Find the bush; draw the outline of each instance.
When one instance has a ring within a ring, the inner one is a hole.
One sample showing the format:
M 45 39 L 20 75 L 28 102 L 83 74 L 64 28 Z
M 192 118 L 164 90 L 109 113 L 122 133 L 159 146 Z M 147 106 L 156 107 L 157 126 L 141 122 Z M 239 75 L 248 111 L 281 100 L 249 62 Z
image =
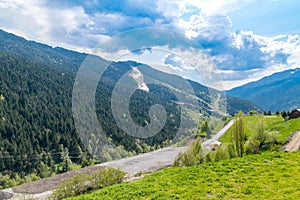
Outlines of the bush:
M 201 140 L 200 138 L 196 138 L 198 139 L 194 140 L 187 150 L 184 153 L 180 152 L 175 160 L 174 165 L 175 166 L 191 166 L 202 163 L 204 162 L 204 158 L 206 154 L 205 150 L 201 148 Z
M 100 189 L 108 186 L 116 184 L 121 183 L 126 174 L 126 173 L 120 170 L 111 168 L 105 168 L 101 170 L 90 174 L 79 174 L 74 176 L 73 178 L 66 181 L 55 190 L 52 196 L 52 198 L 57 199 L 62 199 L 67 197 L 76 196 L 77 196 L 84 193 L 88 191 Z
M 223 160 L 225 160 L 231 158 L 236 157 L 236 153 L 235 153 L 233 145 L 230 144 L 218 146 L 215 151 L 209 152 L 210 160 L 206 160 L 206 162 L 217 162 Z
M 271 131 L 273 132 L 267 131 L 265 131 L 264 126 L 262 122 L 259 122 L 257 126 L 254 134 L 250 137 L 245 146 L 246 146 L 246 154 L 256 154 L 261 152 L 261 150 L 269 150 L 273 151 L 281 149 L 278 146 L 278 141 L 279 133 L 276 131 Z
M 217 147 L 215 151 L 212 151 L 208 149 L 204 148 L 202 148 L 200 138 L 195 139 L 193 142 L 185 152 L 180 152 L 175 160 L 174 165 L 175 166 L 191 166 L 203 163 L 214 162 L 218 162 L 218 161 L 227 159 L 232 158 L 237 156 L 233 145 L 232 144 L 228 144 L 222 145 Z
M 248 115 L 257 115 L 258 113 L 258 111 L 254 110 L 250 110 L 248 113 Z

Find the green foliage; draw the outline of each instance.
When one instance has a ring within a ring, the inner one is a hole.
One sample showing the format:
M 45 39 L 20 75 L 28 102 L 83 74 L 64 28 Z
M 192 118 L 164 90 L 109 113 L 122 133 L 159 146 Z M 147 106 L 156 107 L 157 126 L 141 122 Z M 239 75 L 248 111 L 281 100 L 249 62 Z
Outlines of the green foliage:
M 262 146 L 266 144 L 267 136 L 267 132 L 266 134 L 265 128 L 264 121 L 261 120 L 257 122 L 257 125 L 256 125 L 254 134 L 252 134 L 246 144 L 246 152 L 256 153 L 260 153 L 260 150 Z
M 202 139 L 198 138 L 194 140 L 186 151 L 182 152 L 180 152 L 175 160 L 174 165 L 175 166 L 192 166 L 198 164 L 203 163 L 205 154 L 204 149 L 202 149 L 201 144 L 201 140 Z
M 140 63 L 130 62 L 113 62 L 104 73 L 96 90 L 95 99 L 96 114 L 106 136 L 118 148 L 102 147 L 100 139 L 95 136 L 93 127 L 86 123 L 82 127 L 87 134 L 87 148 L 83 145 L 76 131 L 72 114 L 72 91 L 77 71 L 87 55 L 59 48 L 53 48 L 49 46 L 26 40 L 0 30 L 0 170 L 3 175 L 20 173 L 24 177 L 29 174 L 36 174 L 42 177 L 46 177 L 52 174 L 67 171 L 70 166 L 71 162 L 80 165 L 85 166 L 93 162 L 92 154 L 98 154 L 101 162 L 145 152 L 168 145 L 179 130 L 181 118 L 181 106 L 176 104 L 177 98 L 170 88 L 174 87 L 180 90 L 180 83 L 187 81 L 182 78 L 157 71 L 146 65 L 140 67 Z M 132 66 L 138 66 L 142 73 L 154 79 L 160 79 L 172 87 L 166 87 L 156 84 L 149 84 L 150 92 L 148 93 L 137 89 L 131 97 L 130 106 L 130 114 L 135 123 L 143 126 L 149 122 L 149 110 L 152 105 L 159 104 L 163 106 L 167 113 L 166 123 L 162 130 L 153 137 L 139 140 L 127 134 L 117 126 L 112 114 L 110 97 L 117 82 L 122 76 L 130 70 Z M 195 82 L 188 81 L 195 91 L 196 96 L 189 97 L 198 101 L 204 112 L 210 113 L 211 101 L 211 94 L 214 98 L 221 95 L 221 92 L 208 88 Z M 62 160 L 60 154 L 62 145 L 69 150 L 69 159 Z M 194 134 L 196 130 L 187 129 L 181 137 L 186 137 Z M 237 104 L 243 109 L 244 107 L 255 109 L 253 105 L 248 107 L 249 102 Z M 188 117 L 184 116 L 190 124 L 194 121 Z M 189 105 L 183 108 L 193 112 Z M 101 63 L 108 64 L 108 62 L 98 58 Z M 230 109 L 234 106 L 229 99 Z M 188 92 L 183 90 L 182 95 Z
M 247 113 L 251 111 L 252 110 L 257 110 L 260 114 L 262 111 L 262 109 L 256 106 L 256 105 L 249 101 L 235 97 L 229 96 L 227 96 L 227 109 L 228 113 L 232 116 L 237 113 L 241 110 L 245 113 Z
M 90 174 L 82 174 L 76 175 L 72 178 L 71 179 L 66 181 L 56 189 L 51 197 L 55 199 L 62 199 L 67 197 L 76 196 L 77 196 L 84 193 L 88 191 L 91 191 L 99 189 L 116 184 L 121 183 L 126 173 L 121 171 L 117 169 L 109 168 L 105 168 L 101 170 Z
M 284 120 L 287 116 L 287 115 L 286 111 L 283 111 L 281 115 L 283 119 L 284 117 Z
M 68 148 L 64 148 L 62 152 L 61 151 L 61 155 L 62 163 L 61 161 L 62 168 L 62 172 L 66 172 L 70 170 L 70 165 L 72 165 L 72 162 L 70 158 L 69 157 L 69 153 Z
M 180 152 L 174 162 L 174 166 L 192 166 L 203 163 L 216 162 L 227 159 L 231 158 L 236 157 L 236 153 L 232 144 L 227 144 L 216 147 L 216 149 L 212 151 L 201 146 L 201 139 L 197 137 L 191 144 L 187 150 L 183 152 Z
M 133 182 L 116 185 L 109 187 L 87 194 L 77 197 L 69 198 L 72 199 L 83 199 L 87 200 L 92 199 L 177 199 L 298 199 L 300 194 L 299 190 L 300 184 L 299 180 L 300 176 L 298 172 L 300 168 L 299 162 L 300 158 L 300 151 L 293 153 L 265 153 L 216 162 L 197 165 L 197 166 L 181 168 L 179 167 L 167 168 L 155 173 L 149 175 L 142 179 Z
M 290 120 L 286 121 L 280 116 L 266 116 L 258 115 L 256 116 L 245 116 L 243 117 L 244 125 L 246 136 L 247 138 L 251 138 L 251 136 L 255 134 L 255 126 L 256 128 L 258 122 L 260 121 L 264 121 L 264 126 L 265 130 L 269 135 L 269 139 L 272 139 L 277 141 L 278 145 L 282 145 L 286 143 L 287 142 L 290 135 L 295 132 L 299 130 L 300 130 L 300 118 Z M 229 134 L 233 131 L 233 127 L 231 127 L 219 140 L 223 143 L 230 143 L 231 141 L 231 134 Z
M 0 174 L 0 189 L 2 189 L 12 187 L 19 185 L 23 183 L 35 181 L 40 179 L 40 177 L 35 174 L 31 174 L 24 176 L 17 173 L 12 173 L 8 174 L 4 174 L 6 175 Z
M 244 115 L 242 111 L 240 111 L 237 115 L 234 123 L 232 127 L 233 127 L 232 133 L 231 134 L 232 142 L 236 151 L 237 155 L 240 157 L 244 156 L 243 155 L 244 149 L 245 138 L 244 125 L 243 119 Z
M 197 136 L 202 137 L 210 138 L 211 136 L 211 129 L 208 122 L 208 119 L 207 119 L 205 120 L 203 121 L 205 122 L 201 122 L 203 123 L 199 126 Z
M 258 113 L 258 111 L 254 110 L 250 110 L 248 113 L 248 115 L 257 115 Z
M 210 161 L 213 162 L 218 162 L 222 160 L 225 160 L 230 158 L 237 157 L 234 155 L 236 155 L 233 148 L 229 145 L 222 145 L 218 147 L 217 146 L 216 150 L 209 153 L 210 154 L 209 156 L 211 157 Z

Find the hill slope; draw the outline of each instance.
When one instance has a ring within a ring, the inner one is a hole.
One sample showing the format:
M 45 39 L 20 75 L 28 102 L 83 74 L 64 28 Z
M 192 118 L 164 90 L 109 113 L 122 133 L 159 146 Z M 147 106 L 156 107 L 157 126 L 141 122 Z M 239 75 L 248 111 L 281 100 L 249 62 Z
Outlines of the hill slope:
M 228 93 L 226 94 L 251 101 L 252 102 L 265 110 L 269 110 L 274 111 L 279 110 L 279 111 L 296 109 L 300 107 L 300 96 L 298 95 L 300 92 L 300 69 L 295 69 L 282 72 L 276 73 L 272 75 L 255 82 L 249 83 L 245 85 L 235 88 L 226 92 Z
M 130 183 L 125 183 L 105 188 L 92 193 L 69 199 L 284 199 L 295 199 L 299 198 L 300 193 L 298 189 L 300 186 L 300 175 L 298 172 L 300 169 L 299 161 L 300 157 L 300 152 L 294 153 L 266 153 L 259 155 L 247 156 L 242 158 L 238 158 L 212 163 L 204 164 L 196 166 L 184 168 L 169 168 L 150 175 L 140 180 Z
M 287 143 L 291 135 L 295 132 L 300 130 L 300 118 L 285 121 L 281 116 L 267 116 L 257 115 L 259 116 L 253 115 L 255 116 L 245 116 L 243 119 L 246 136 L 248 138 L 255 133 L 258 122 L 262 122 L 264 124 L 264 128 L 265 132 L 270 134 L 274 136 L 272 137 L 277 140 L 278 144 L 281 146 Z M 223 143 L 230 142 L 231 140 L 231 133 L 233 129 L 232 126 L 219 140 Z
M 66 147 L 69 151 L 70 158 L 73 162 L 82 163 L 88 159 L 87 149 L 83 145 L 76 132 L 72 114 L 72 91 L 75 80 L 76 72 L 87 55 L 59 48 L 53 48 L 49 46 L 26 40 L 0 30 L 0 134 L 0 170 L 5 173 L 11 171 L 24 174 L 35 172 L 40 176 L 49 176 L 42 173 L 50 170 L 50 174 L 57 171 L 55 164 L 62 164 L 61 154 Z M 174 137 L 178 130 L 180 123 L 181 108 L 186 109 L 193 113 L 193 107 L 178 105 L 176 97 L 173 93 L 174 83 L 185 82 L 189 81 L 180 77 L 160 72 L 148 66 L 129 61 L 127 62 L 113 62 L 102 77 L 96 90 L 96 111 L 98 119 L 106 135 L 118 148 L 108 149 L 96 149 L 102 156 L 100 161 L 105 161 L 115 158 L 119 158 L 136 153 L 142 153 L 163 146 Z M 139 139 L 128 135 L 118 127 L 113 117 L 111 107 L 111 94 L 119 78 L 132 69 L 132 66 L 139 66 L 140 72 L 156 81 L 163 81 L 164 86 L 149 83 L 150 93 L 142 90 L 136 90 L 132 96 L 130 103 L 130 110 L 133 120 L 142 127 L 149 122 L 149 108 L 156 103 L 164 106 L 168 115 L 164 128 L 155 136 L 145 139 Z M 212 107 L 207 87 L 191 81 L 196 94 L 193 98 L 202 103 L 203 110 L 209 112 Z M 251 103 L 235 99 L 235 101 L 229 102 L 230 113 L 232 114 L 241 108 L 246 112 L 257 107 Z M 221 95 L 220 91 L 212 90 L 214 95 Z M 186 135 L 193 134 L 193 130 L 186 130 Z M 183 94 L 188 95 L 183 89 L 177 88 Z M 90 137 L 88 142 L 95 142 Z M 108 62 L 98 57 L 102 62 Z

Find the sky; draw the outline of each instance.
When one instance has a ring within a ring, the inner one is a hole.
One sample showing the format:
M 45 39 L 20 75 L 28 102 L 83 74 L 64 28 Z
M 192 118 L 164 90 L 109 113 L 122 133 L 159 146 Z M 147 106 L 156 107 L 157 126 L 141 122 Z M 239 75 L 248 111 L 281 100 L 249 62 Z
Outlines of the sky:
M 209 86 L 219 89 L 229 89 L 261 78 L 274 73 L 299 67 L 300 61 L 300 11 L 300 1 L 290 0 L 246 0 L 242 1 L 234 0 L 151 0 L 121 0 L 117 1 L 105 0 L 89 0 L 85 1 L 75 0 L 60 1 L 56 0 L 0 0 L 0 29 L 10 32 L 28 39 L 48 44 L 54 47 L 59 46 L 80 52 L 95 53 L 101 56 L 120 54 L 120 50 L 128 49 L 121 58 L 138 60 L 164 68 L 169 67 L 170 73 L 178 74 L 196 81 L 202 77 L 195 76 L 192 67 L 199 59 L 209 59 L 202 54 L 191 56 L 183 53 L 188 49 L 182 50 L 172 31 L 182 35 L 188 39 L 194 41 L 201 46 L 209 56 L 210 61 L 214 63 L 216 70 L 206 69 L 211 73 L 218 73 L 222 83 L 215 84 L 208 82 Z M 113 41 L 120 48 L 112 49 L 108 53 L 96 48 L 107 41 Z M 137 37 L 135 43 L 146 42 L 145 48 L 133 50 L 132 40 L 128 40 L 133 35 Z M 171 31 L 151 31 L 146 33 L 139 30 L 150 27 L 159 28 Z M 183 57 L 191 59 L 189 64 Z M 125 35 L 127 40 L 121 39 Z M 157 40 L 158 36 L 162 37 Z

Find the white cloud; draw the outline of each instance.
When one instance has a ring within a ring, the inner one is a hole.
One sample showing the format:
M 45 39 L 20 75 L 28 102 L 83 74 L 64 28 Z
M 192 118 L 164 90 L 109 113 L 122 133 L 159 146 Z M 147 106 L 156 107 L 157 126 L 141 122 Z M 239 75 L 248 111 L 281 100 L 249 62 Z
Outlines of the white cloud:
M 73 49 L 89 50 L 85 47 L 90 47 L 96 40 L 98 44 L 101 40 L 106 39 L 107 36 L 99 34 L 92 34 L 92 28 L 94 23 L 91 18 L 85 13 L 83 8 L 79 6 L 67 8 L 55 8 L 47 6 L 47 1 L 43 0 L 39 1 L 32 0 L 26 1 L 11 0 L 9 3 L 1 1 L 0 4 L 0 28 L 10 32 L 13 32 L 28 39 L 35 40 L 55 46 L 61 46 Z
M 59 2 L 47 0 L 29 0 L 25 1 L 19 0 L 0 0 L 0 28 L 17 34 L 29 39 L 38 41 L 55 46 L 60 46 L 76 50 L 97 53 L 92 50 L 100 43 L 109 39 L 115 34 L 135 28 L 148 27 L 166 27 L 184 34 L 200 43 L 209 54 L 220 70 L 219 74 L 223 77 L 225 87 L 229 88 L 244 83 L 261 78 L 272 73 L 300 66 L 300 42 L 299 35 L 281 35 L 274 37 L 269 37 L 258 35 L 250 31 L 232 32 L 232 22 L 227 14 L 250 4 L 252 0 L 243 1 L 233 0 L 222 1 L 218 0 L 178 0 L 170 1 L 166 0 L 142 1 L 125 0 L 118 4 L 108 1 L 85 1 L 81 3 L 74 1 Z M 191 67 L 173 58 L 173 67 L 177 67 L 177 71 L 184 71 L 185 76 L 192 76 Z M 126 52 L 126 44 L 130 50 L 132 39 L 115 51 Z M 148 43 L 151 37 L 145 38 L 141 36 L 138 41 Z M 212 74 L 210 66 L 206 68 Z M 192 62 L 192 57 L 186 57 Z M 159 33 L 154 37 L 159 37 Z M 103 56 L 106 52 L 101 52 Z M 121 52 L 116 52 L 117 56 Z M 154 64 L 158 66 L 159 62 Z
M 165 56 L 163 60 L 163 64 L 168 65 L 172 68 L 177 70 L 181 72 L 185 70 L 194 70 L 195 68 L 188 63 L 182 58 L 174 54 L 169 54 Z
M 184 4 L 188 4 L 193 5 L 201 9 L 202 13 L 208 15 L 225 15 L 229 12 L 231 12 L 239 9 L 245 6 L 254 0 L 250 0 L 241 1 L 237 0 L 228 0 L 224 1 L 218 0 L 203 0 L 199 1 L 191 0 L 183 0 Z

